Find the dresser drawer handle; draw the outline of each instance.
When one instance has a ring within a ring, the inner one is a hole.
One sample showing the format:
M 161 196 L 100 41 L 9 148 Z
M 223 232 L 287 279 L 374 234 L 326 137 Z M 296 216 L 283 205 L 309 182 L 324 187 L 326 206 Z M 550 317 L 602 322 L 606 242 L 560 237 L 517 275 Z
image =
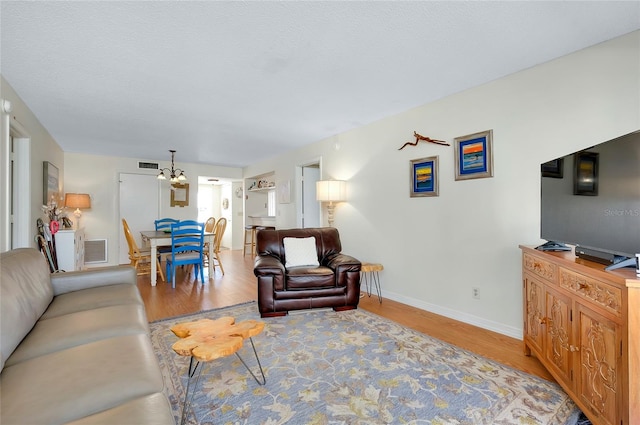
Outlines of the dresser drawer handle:
M 589 285 L 588 284 L 583 282 L 579 282 L 579 289 L 585 289 L 585 290 L 589 288 Z
M 576 352 L 580 351 L 580 348 L 576 346 L 572 345 L 570 345 L 570 348 L 569 346 L 571 352 Z

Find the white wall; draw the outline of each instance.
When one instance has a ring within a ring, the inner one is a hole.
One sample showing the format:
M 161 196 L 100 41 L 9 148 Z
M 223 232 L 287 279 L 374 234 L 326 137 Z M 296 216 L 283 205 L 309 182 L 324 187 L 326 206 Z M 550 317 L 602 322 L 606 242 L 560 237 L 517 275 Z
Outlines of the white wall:
M 233 207 L 233 201 L 232 184 L 225 184 L 221 186 L 221 201 L 226 198 L 229 202 L 227 208 L 222 208 L 219 218 L 224 217 L 227 221 L 227 225 L 221 241 L 221 247 L 228 248 L 233 248 L 233 226 L 234 222 Z
M 230 197 L 231 221 L 227 223 L 227 229 L 225 233 L 229 232 L 230 228 L 232 238 L 231 245 L 231 249 L 243 249 L 244 227 L 244 213 L 243 200 L 244 196 L 243 191 L 240 197 L 236 196 L 236 192 L 238 189 L 242 190 L 243 186 L 243 181 L 232 182 L 231 191 L 232 196 Z
M 539 244 L 539 164 L 552 158 L 640 129 L 640 31 L 634 33 L 371 124 L 240 170 L 178 162 L 188 176 L 211 175 L 238 179 L 274 171 L 276 184 L 290 179 L 292 196 L 297 194 L 294 165 L 322 161 L 322 177 L 349 180 L 348 202 L 337 205 L 335 226 L 340 230 L 345 251 L 363 260 L 383 263 L 382 283 L 384 296 L 514 336 L 521 336 L 522 308 L 519 244 Z M 3 78 L 1 97 L 13 102 L 12 116 L 31 136 L 32 221 L 39 217 L 42 192 L 42 160 L 59 166 L 65 192 L 85 192 L 92 195 L 92 209 L 82 214 L 88 238 L 108 238 L 110 260 L 114 262 L 119 234 L 117 177 L 119 172 L 137 172 L 137 159 L 64 153 Z M 404 142 L 412 140 L 413 130 L 430 137 L 452 141 L 454 137 L 493 128 L 495 178 L 454 182 L 453 148 L 426 144 L 397 150 Z M 433 155 L 440 156 L 440 196 L 436 198 L 409 198 L 409 160 Z M 296 203 L 277 204 L 277 227 L 296 227 Z M 185 218 L 196 215 L 196 210 L 175 208 L 166 214 Z M 480 287 L 480 300 L 471 299 L 471 287 Z M 189 202 L 195 208 L 195 195 L 192 191 Z M 163 192 L 168 205 L 168 184 Z
M 30 170 L 31 192 L 28 197 L 30 204 L 29 220 L 31 224 L 28 238 L 35 248 L 34 237 L 36 233 L 36 219 L 44 216 L 41 209 L 43 193 L 43 162 L 48 161 L 58 167 L 60 172 L 60 184 L 62 185 L 64 174 L 64 154 L 60 147 L 4 78 L 0 76 L 0 97 L 11 102 L 12 108 L 9 118 L 10 125 L 18 128 L 24 132 L 21 136 L 30 138 Z M 2 113 L 2 130 L 0 134 L 0 168 L 3 172 L 0 187 L 0 235 L 0 252 L 9 249 L 8 239 L 9 209 L 7 193 L 9 189 L 9 158 L 7 154 L 9 152 L 5 117 Z
M 118 264 L 118 241 L 123 231 L 119 218 L 119 188 L 118 177 L 120 173 L 158 174 L 152 170 L 141 170 L 137 168 L 138 161 L 158 162 L 142 158 L 128 158 L 69 153 L 64 153 L 65 165 L 64 186 L 66 192 L 89 193 L 92 199 L 91 209 L 83 211 L 82 222 L 87 239 L 99 239 L 106 238 L 108 242 L 108 265 Z M 162 183 L 160 216 L 181 219 L 197 219 L 198 213 L 197 204 L 198 176 L 213 176 L 241 180 L 242 171 L 238 168 L 215 166 L 182 162 L 178 157 L 175 164 L 183 170 L 189 179 L 189 205 L 184 207 L 170 207 L 170 183 L 166 181 Z M 160 161 L 160 167 L 170 167 L 170 157 L 167 162 Z M 152 222 L 150 228 L 154 227 Z
M 364 261 L 383 263 L 385 269 L 381 276 L 384 296 L 515 337 L 522 336 L 522 288 L 519 244 L 539 244 L 540 163 L 554 158 L 640 129 L 640 32 L 636 32 L 579 52 L 327 139 L 293 152 L 247 167 L 243 175 L 249 176 L 275 170 L 276 182 L 294 179 L 295 165 L 306 163 L 313 158 L 322 157 L 322 177 L 348 180 L 348 202 L 337 205 L 334 226 L 340 230 L 344 251 Z M 425 143 L 398 151 L 404 142 L 411 141 L 414 130 L 423 135 L 452 142 L 453 138 L 493 128 L 494 178 L 454 181 L 454 148 Z M 439 155 L 440 173 L 440 197 L 410 198 L 410 159 Z M 296 227 L 294 203 L 278 204 L 277 227 Z M 472 299 L 472 287 L 480 288 L 480 299 Z

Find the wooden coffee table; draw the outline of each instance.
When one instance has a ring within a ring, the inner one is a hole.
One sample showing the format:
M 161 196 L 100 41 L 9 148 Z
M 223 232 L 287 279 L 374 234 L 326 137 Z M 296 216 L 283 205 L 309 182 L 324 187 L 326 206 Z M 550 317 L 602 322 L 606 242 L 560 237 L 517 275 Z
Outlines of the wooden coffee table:
M 265 326 L 264 322 L 253 320 L 248 320 L 236 323 L 233 317 L 226 316 L 215 320 L 205 319 L 177 324 L 171 328 L 172 332 L 181 339 L 174 343 L 172 348 L 178 355 L 190 356 L 187 387 L 183 404 L 181 424 L 185 423 L 188 409 L 190 405 L 202 372 L 201 363 L 210 361 L 230 355 L 235 353 L 259 385 L 266 385 L 266 379 L 252 337 L 261 333 Z M 260 371 L 262 379 L 258 378 L 238 353 L 246 338 L 250 340 Z M 191 389 L 191 382 L 197 371 L 195 382 Z

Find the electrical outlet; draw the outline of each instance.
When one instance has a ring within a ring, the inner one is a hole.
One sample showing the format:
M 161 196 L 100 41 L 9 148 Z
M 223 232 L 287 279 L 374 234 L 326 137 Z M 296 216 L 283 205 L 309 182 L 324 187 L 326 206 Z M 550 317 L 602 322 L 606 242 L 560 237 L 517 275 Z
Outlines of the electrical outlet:
M 480 299 L 480 297 L 479 288 L 475 287 L 473 287 L 472 290 L 472 297 L 475 299 Z

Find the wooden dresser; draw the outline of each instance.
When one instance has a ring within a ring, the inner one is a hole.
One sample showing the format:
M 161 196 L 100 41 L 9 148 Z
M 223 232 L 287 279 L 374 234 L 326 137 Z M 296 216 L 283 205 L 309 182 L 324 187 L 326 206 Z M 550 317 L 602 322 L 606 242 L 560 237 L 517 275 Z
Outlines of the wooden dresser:
M 640 280 L 632 267 L 605 272 L 604 265 L 577 258 L 570 252 L 542 252 L 526 246 L 520 246 L 523 254 L 524 332 L 524 347 L 526 355 L 534 354 L 595 425 L 640 425 Z

